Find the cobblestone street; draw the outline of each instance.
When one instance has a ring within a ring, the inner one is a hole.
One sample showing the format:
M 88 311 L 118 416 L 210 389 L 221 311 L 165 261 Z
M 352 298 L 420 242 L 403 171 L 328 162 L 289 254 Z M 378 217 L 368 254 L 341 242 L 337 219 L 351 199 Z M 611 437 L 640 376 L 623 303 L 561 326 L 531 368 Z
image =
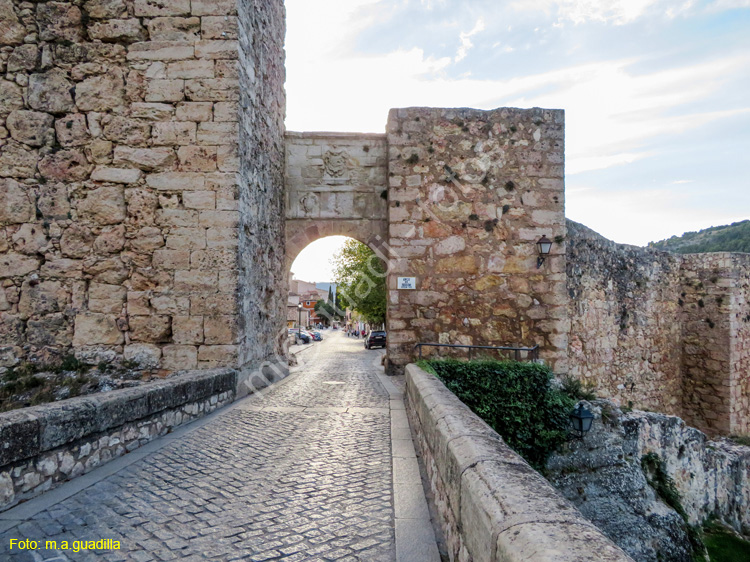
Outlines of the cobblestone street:
M 391 397 L 382 382 L 381 352 L 363 350 L 362 339 L 350 339 L 340 333 L 326 331 L 325 340 L 299 353 L 300 364 L 289 378 L 262 395 L 245 398 L 182 437 L 171 439 L 167 445 L 67 498 L 44 509 L 0 536 L 0 559 L 47 561 L 88 560 L 273 560 L 300 561 L 304 560 L 391 561 L 396 559 L 396 527 L 393 495 Z M 68 541 L 109 539 L 121 541 L 120 551 L 44 550 L 46 540 Z M 40 540 L 39 550 L 22 552 L 8 549 L 10 538 Z

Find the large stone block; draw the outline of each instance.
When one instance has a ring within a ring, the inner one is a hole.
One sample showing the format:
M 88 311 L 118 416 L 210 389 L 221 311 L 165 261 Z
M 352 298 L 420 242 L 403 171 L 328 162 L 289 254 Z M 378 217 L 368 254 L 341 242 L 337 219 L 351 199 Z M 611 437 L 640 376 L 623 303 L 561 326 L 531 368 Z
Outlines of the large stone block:
M 22 23 L 19 20 L 15 12 L 12 0 L 0 0 L 0 21 L 2 24 L 0 27 L 0 45 L 13 45 L 22 43 L 27 31 Z
M 135 148 L 124 146 L 117 146 L 114 150 L 114 154 L 113 165 L 131 165 L 146 171 L 159 171 L 171 169 L 176 160 L 175 154 L 173 149 L 168 147 L 144 148 Z
M 0 254 L 0 278 L 6 278 L 18 276 L 23 276 L 39 269 L 39 262 L 36 258 L 13 253 Z
M 132 341 L 142 342 L 157 343 L 169 342 L 171 339 L 171 318 L 168 316 L 132 316 L 129 320 L 130 333 L 129 334 Z
M 163 357 L 162 360 L 162 368 L 175 371 L 181 370 L 192 369 L 196 368 L 198 364 L 198 347 L 190 345 L 167 345 L 162 350 Z
M 0 180 L 0 223 L 7 225 L 8 224 L 23 223 L 34 220 L 35 216 L 34 208 L 30 192 L 23 186 L 12 179 L 4 178 Z
M 78 113 L 70 114 L 56 120 L 55 125 L 55 130 L 58 142 L 62 145 L 67 147 L 72 146 L 79 146 L 87 144 L 90 139 L 90 134 L 87 125 L 85 115 Z
M 194 17 L 185 18 L 177 17 L 158 17 L 148 21 L 149 36 L 152 41 L 195 41 L 199 39 L 201 23 L 200 18 Z
M 16 110 L 10 113 L 7 119 L 6 125 L 10 133 L 11 137 L 20 142 L 28 145 L 37 147 L 49 144 L 54 140 L 54 133 L 52 126 L 54 120 L 53 116 L 46 113 L 31 111 Z
M 134 0 L 134 14 L 138 17 L 178 16 L 189 15 L 191 10 L 190 0 Z
M 40 453 L 40 427 L 38 417 L 27 412 L 21 411 L 5 412 L 0 420 L 0 442 L 4 444 L 0 451 L 0 466 L 5 466 L 19 460 L 35 456 Z
M 100 344 L 105 345 L 121 345 L 124 341 L 124 335 L 119 329 L 116 320 L 116 315 L 86 312 L 82 312 L 76 315 L 73 344 L 77 347 Z
M 38 3 L 36 13 L 40 39 L 44 41 L 59 41 L 80 42 L 83 38 L 82 13 L 78 7 L 70 3 L 51 1 L 53 2 Z
M 33 178 L 37 168 L 38 155 L 38 151 L 13 140 L 7 140 L 3 146 L 0 146 L 0 177 Z
M 100 188 L 92 191 L 87 194 L 85 199 L 78 204 L 78 210 L 80 215 L 84 218 L 98 223 L 104 225 L 115 224 L 123 222 L 126 216 L 126 209 L 124 197 L 124 192 L 122 186 L 104 186 Z
M 24 104 L 22 89 L 16 84 L 10 81 L 0 79 L 0 114 L 8 113 L 14 110 L 23 108 Z
M 87 0 L 84 7 L 89 17 L 93 19 L 99 19 L 120 18 L 127 15 L 127 8 L 125 0 Z
M 103 22 L 96 22 L 88 26 L 88 33 L 91 38 L 101 40 L 107 42 L 131 42 L 140 41 L 145 38 L 145 31 L 141 24 L 140 20 L 136 18 L 131 18 L 127 19 L 113 19 Z
M 32 109 L 55 114 L 63 114 L 76 109 L 71 92 L 73 87 L 65 70 L 54 68 L 42 74 L 33 74 L 29 76 L 28 97 L 28 104 Z
M 71 148 L 49 153 L 40 160 L 38 165 L 40 174 L 48 180 L 66 182 L 80 181 L 88 178 L 91 167 L 82 149 Z
M 111 68 L 104 74 L 87 78 L 76 86 L 76 106 L 82 111 L 91 111 L 104 112 L 123 106 L 125 91 L 125 84 L 121 70 L 117 68 Z

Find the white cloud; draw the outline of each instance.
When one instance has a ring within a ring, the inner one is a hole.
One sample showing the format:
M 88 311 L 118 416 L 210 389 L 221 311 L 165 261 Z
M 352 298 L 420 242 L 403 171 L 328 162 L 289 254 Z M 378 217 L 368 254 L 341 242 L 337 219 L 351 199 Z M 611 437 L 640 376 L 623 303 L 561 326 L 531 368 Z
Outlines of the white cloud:
M 461 44 L 455 57 L 454 62 L 458 62 L 466 58 L 469 51 L 473 46 L 471 39 L 473 36 L 481 32 L 485 29 L 485 24 L 483 19 L 479 18 L 471 31 L 467 32 L 461 32 L 459 37 L 460 37 Z

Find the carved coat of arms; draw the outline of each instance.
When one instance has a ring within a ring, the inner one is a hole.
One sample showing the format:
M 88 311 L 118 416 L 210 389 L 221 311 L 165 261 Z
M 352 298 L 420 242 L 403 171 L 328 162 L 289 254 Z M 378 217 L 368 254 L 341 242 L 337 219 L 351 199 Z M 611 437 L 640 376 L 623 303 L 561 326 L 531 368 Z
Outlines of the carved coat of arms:
M 348 167 L 349 155 L 345 149 L 333 147 L 326 151 L 323 157 L 325 176 L 330 178 L 339 179 L 345 179 Z

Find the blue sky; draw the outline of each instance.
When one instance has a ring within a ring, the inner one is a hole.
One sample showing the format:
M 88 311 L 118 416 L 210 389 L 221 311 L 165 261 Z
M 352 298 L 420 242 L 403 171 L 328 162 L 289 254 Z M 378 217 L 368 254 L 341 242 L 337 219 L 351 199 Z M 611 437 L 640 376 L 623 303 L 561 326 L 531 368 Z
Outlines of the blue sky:
M 414 105 L 489 108 L 505 106 L 562 108 L 566 110 L 566 215 L 619 242 L 641 245 L 688 231 L 750 218 L 750 0 L 472 0 L 287 0 L 287 128 L 293 130 L 384 131 L 388 108 Z

